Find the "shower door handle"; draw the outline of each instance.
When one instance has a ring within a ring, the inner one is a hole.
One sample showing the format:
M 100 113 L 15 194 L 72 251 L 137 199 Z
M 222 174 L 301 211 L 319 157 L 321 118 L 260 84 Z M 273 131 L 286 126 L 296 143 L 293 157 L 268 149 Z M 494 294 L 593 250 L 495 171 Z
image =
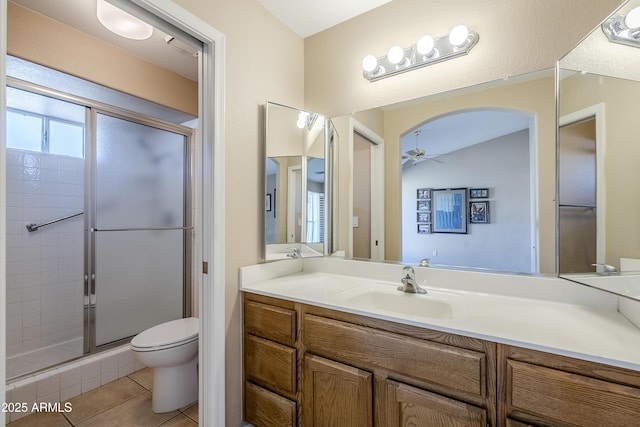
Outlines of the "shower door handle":
M 86 273 L 84 276 L 84 290 L 83 301 L 83 305 L 85 309 L 88 308 L 89 304 L 89 277 Z
M 95 292 L 91 292 L 89 288 L 95 283 L 95 273 L 91 273 L 91 284 L 89 281 L 89 276 L 85 274 L 84 278 L 85 282 L 84 303 L 84 309 L 90 306 L 94 308 L 96 299 L 95 296 Z
M 91 282 L 93 285 L 91 292 L 90 290 L 89 298 L 89 302 L 91 307 L 95 307 L 96 303 L 95 284 L 95 273 L 92 273 L 91 276 Z

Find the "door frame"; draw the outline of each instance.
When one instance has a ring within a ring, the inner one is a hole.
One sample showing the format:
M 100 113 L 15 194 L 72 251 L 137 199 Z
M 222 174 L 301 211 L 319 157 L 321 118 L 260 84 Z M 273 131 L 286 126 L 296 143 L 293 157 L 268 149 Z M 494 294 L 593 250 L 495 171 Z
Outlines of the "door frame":
M 194 225 L 200 229 L 195 233 L 194 264 L 198 269 L 194 272 L 199 298 L 199 400 L 205 404 L 199 405 L 199 418 L 202 425 L 225 426 L 225 228 L 225 210 L 224 118 L 225 56 L 226 41 L 224 34 L 170 0 L 128 0 L 159 18 L 175 26 L 203 43 L 203 49 L 199 64 L 198 93 L 198 121 L 196 149 L 200 159 L 194 166 L 194 175 L 201 178 L 194 181 L 194 202 L 196 209 Z M 7 0 L 0 0 L 0 59 L 0 130 L 6 127 L 6 68 Z M 6 271 L 6 177 L 1 173 L 0 180 L 0 271 Z M 0 132 L 0 169 L 5 170 L 6 165 L 5 134 Z M 6 336 L 6 306 L 0 303 L 0 333 Z M 6 388 L 6 369 L 4 363 L 0 363 L 0 393 L 4 395 Z M 0 296 L 6 295 L 6 278 L 3 273 L 0 277 Z M 6 360 L 6 342 L 0 339 L 0 360 Z M 0 424 L 6 423 L 5 413 L 0 412 Z M 115 3 L 122 0 L 110 0 Z
M 596 262 L 598 265 L 596 271 L 601 272 L 606 259 L 606 187 L 605 170 L 606 148 L 605 111 L 605 107 L 604 103 L 598 103 L 572 113 L 559 117 L 558 122 L 558 133 L 560 128 L 586 120 L 595 119 L 596 149 Z M 556 232 L 557 239 L 556 244 L 556 269 L 559 269 L 559 232 Z M 559 218 L 559 186 L 556 190 L 556 218 Z M 559 156 L 557 156 L 557 175 L 559 175 L 560 166 L 559 161 Z M 558 145 L 557 149 L 559 153 L 559 132 L 558 135 Z
M 384 261 L 385 257 L 384 222 L 384 138 L 354 118 L 350 117 L 349 120 L 348 142 L 350 173 L 349 182 L 349 191 L 348 196 L 349 202 L 349 222 L 353 217 L 353 186 L 354 172 L 353 167 L 354 133 L 356 132 L 372 143 L 371 158 L 371 188 L 383 189 L 380 191 L 371 191 L 371 231 L 371 260 Z M 349 230 L 348 247 L 349 255 L 353 256 L 353 227 L 350 222 Z

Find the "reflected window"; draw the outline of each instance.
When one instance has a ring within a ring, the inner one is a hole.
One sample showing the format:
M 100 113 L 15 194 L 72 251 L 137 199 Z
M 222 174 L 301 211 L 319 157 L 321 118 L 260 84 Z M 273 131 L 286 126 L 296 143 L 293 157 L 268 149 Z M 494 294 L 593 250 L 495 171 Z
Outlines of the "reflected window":
M 307 191 L 307 224 L 306 235 L 308 243 L 320 243 L 324 241 L 324 194 L 310 191 Z

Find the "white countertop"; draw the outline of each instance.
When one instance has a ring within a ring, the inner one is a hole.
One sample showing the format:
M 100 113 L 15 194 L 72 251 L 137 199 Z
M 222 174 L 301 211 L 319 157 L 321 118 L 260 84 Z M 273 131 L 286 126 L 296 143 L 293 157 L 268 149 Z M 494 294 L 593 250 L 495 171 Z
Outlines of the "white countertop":
M 412 308 L 421 296 L 397 292 L 402 269 L 402 265 L 321 258 L 317 259 L 289 260 L 240 268 L 241 291 L 264 295 L 425 328 L 553 353 L 640 371 L 640 330 L 617 311 L 617 297 L 553 277 L 541 277 L 416 268 L 416 278 L 421 287 L 426 287 L 435 314 L 442 307 L 441 313 L 432 315 Z M 370 290 L 378 294 L 383 303 L 364 296 Z M 393 309 L 385 307 L 384 300 L 392 301 Z

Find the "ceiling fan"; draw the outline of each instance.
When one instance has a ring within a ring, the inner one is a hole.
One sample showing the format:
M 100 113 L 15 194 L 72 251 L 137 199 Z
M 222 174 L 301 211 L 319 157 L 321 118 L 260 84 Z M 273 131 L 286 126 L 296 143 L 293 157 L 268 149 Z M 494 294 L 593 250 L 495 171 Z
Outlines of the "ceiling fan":
M 445 163 L 439 160 L 434 159 L 426 155 L 426 150 L 419 148 L 418 143 L 419 136 L 422 131 L 418 129 L 413 132 L 416 136 L 416 148 L 406 151 L 402 158 L 403 161 L 402 166 L 403 168 L 414 165 L 420 162 L 425 160 L 429 160 L 434 161 L 440 163 Z

